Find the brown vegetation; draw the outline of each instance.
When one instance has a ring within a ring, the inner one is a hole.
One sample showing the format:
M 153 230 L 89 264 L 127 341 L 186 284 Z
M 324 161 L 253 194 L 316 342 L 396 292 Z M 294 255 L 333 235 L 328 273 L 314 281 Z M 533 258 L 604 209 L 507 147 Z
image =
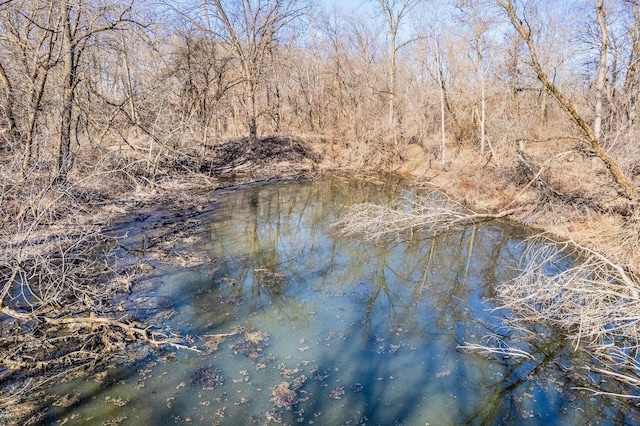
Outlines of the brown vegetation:
M 594 1 L 586 7 L 543 1 L 521 2 L 518 10 L 511 1 L 439 2 L 409 0 L 371 1 L 356 14 L 299 1 L 263 1 L 260 14 L 254 0 L 144 3 L 95 0 L 9 0 L 0 2 L 0 235 L 0 306 L 2 313 L 0 384 L 5 390 L 1 408 L 21 398 L 28 389 L 18 386 L 18 378 L 62 366 L 77 368 L 141 339 L 153 344 L 188 345 L 160 329 L 150 329 L 112 303 L 114 295 L 127 292 L 137 273 L 135 269 L 115 270 L 108 260 L 118 243 L 104 234 L 115 219 L 152 200 L 162 198 L 197 204 L 193 193 L 225 184 L 223 179 L 252 180 L 313 176 L 327 171 L 396 172 L 413 177 L 416 184 L 438 189 L 483 218 L 506 214 L 598 253 L 627 272 L 640 273 L 637 188 L 640 171 L 638 104 L 640 85 L 640 4 L 631 0 Z

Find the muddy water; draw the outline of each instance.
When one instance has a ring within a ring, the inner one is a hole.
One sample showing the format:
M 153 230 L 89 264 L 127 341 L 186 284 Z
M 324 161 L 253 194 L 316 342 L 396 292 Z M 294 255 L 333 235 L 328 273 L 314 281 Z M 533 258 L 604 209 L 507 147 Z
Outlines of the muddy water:
M 329 226 L 342 215 L 346 205 L 363 201 L 386 202 L 397 197 L 412 197 L 412 191 L 396 183 L 374 184 L 356 181 L 329 180 L 321 182 L 265 186 L 224 195 L 200 220 L 191 242 L 175 249 L 177 254 L 194 253 L 207 260 L 196 266 L 173 270 L 144 286 L 150 298 L 164 301 L 164 325 L 191 337 L 202 353 L 186 351 L 155 352 L 142 362 L 111 369 L 103 381 L 77 381 L 52 388 L 48 393 L 56 395 L 48 420 L 52 424 L 119 424 L 134 425 L 189 424 L 305 424 L 328 425 L 355 424 L 388 425 L 519 424 L 614 424 L 634 422 L 634 413 L 577 388 L 585 385 L 584 363 L 554 331 L 539 327 L 532 338 L 504 329 L 503 320 L 510 312 L 493 309 L 493 284 L 513 278 L 527 231 L 501 223 L 491 223 L 434 236 L 418 234 L 371 243 L 354 238 L 334 237 Z M 487 343 L 484 337 L 498 333 L 503 343 L 532 352 L 534 359 L 492 358 L 466 353 L 458 347 L 466 343 Z M 590 375 L 590 384 L 600 380 Z

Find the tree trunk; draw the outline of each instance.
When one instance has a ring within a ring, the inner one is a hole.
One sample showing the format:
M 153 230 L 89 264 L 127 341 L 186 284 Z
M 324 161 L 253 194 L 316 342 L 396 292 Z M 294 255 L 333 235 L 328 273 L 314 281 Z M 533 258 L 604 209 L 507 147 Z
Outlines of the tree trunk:
M 256 92 L 254 82 L 251 77 L 248 82 L 248 97 L 247 101 L 248 105 L 248 114 L 247 121 L 249 133 L 249 138 L 252 142 L 257 140 L 257 120 L 256 97 Z
M 70 19 L 71 7 L 64 1 L 61 6 L 61 14 L 63 45 L 63 78 L 61 114 L 60 125 L 61 124 L 58 157 L 58 174 L 54 181 L 59 184 L 63 184 L 67 181 L 67 176 L 72 166 L 71 149 L 71 126 L 73 113 L 74 93 L 75 75 L 76 69 L 75 58 L 76 54 L 71 33 L 71 24 Z
M 0 62 L 0 81 L 5 87 L 6 93 L 6 97 L 4 105 L 2 106 L 5 113 L 9 128 L 9 136 L 14 143 L 20 141 L 21 136 L 19 131 L 15 120 L 15 116 L 13 110 L 14 100 L 14 96 L 13 87 L 6 73 L 4 68 Z
M 597 19 L 601 32 L 600 60 L 599 61 L 595 91 L 595 99 L 593 132 L 595 137 L 601 139 L 603 93 L 605 89 L 605 83 L 607 72 L 607 68 L 608 36 L 604 13 L 604 0 L 598 0 L 597 9 Z
M 436 72 L 440 95 L 441 131 L 441 162 L 443 166 L 446 164 L 446 123 L 445 119 L 446 101 L 446 96 L 444 76 L 440 55 L 440 52 L 438 40 L 436 38 L 435 45 L 435 59 L 437 68 Z
M 31 110 L 28 117 L 27 130 L 25 137 L 23 152 L 23 157 L 22 172 L 25 177 L 29 170 L 32 155 L 36 129 L 36 124 L 38 120 L 41 105 L 45 90 L 46 84 L 48 77 L 48 68 L 44 68 L 42 75 L 40 75 L 35 89 L 32 95 Z
M 525 25 L 516 12 L 512 0 L 497 0 L 498 4 L 507 12 L 509 19 L 513 26 L 524 40 L 527 45 L 532 63 L 532 66 L 538 78 L 550 94 L 565 111 L 569 114 L 570 118 L 578 127 L 582 132 L 591 148 L 599 158 L 603 161 L 626 198 L 633 201 L 637 201 L 637 194 L 632 182 L 629 179 L 622 171 L 618 165 L 604 150 L 601 146 L 598 138 L 592 129 L 581 116 L 571 102 L 549 79 L 547 75 L 542 68 L 537 56 L 535 46 L 530 31 L 529 27 L 525 28 Z

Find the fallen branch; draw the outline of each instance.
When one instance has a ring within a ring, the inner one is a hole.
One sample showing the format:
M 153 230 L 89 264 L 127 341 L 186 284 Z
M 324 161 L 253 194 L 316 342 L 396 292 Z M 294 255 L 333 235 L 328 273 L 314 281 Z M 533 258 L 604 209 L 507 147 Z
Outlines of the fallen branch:
M 508 324 L 513 328 L 521 329 L 527 324 L 547 324 L 561 329 L 572 342 L 575 350 L 585 351 L 599 361 L 603 368 L 589 370 L 609 377 L 628 386 L 640 388 L 640 379 L 637 374 L 629 375 L 620 373 L 621 369 L 638 372 L 636 355 L 640 348 L 640 280 L 602 254 L 571 241 L 555 242 L 544 236 L 539 236 L 528 241 L 521 263 L 521 274 L 512 281 L 497 286 L 498 299 L 503 303 L 495 310 L 508 309 L 513 314 Z
M 432 232 L 441 232 L 457 226 L 465 226 L 482 222 L 506 217 L 516 212 L 517 208 L 495 213 L 486 213 L 466 212 L 462 206 L 437 193 L 432 193 L 417 198 L 409 202 L 408 206 L 400 205 L 384 205 L 369 203 L 358 204 L 350 207 L 345 216 L 333 225 L 340 236 L 350 236 L 357 235 L 367 240 L 376 240 L 383 237 L 414 231 L 419 229 Z
M 43 317 L 44 321 L 50 324 L 59 325 L 70 325 L 74 324 L 83 325 L 104 325 L 119 328 L 131 335 L 135 335 L 140 340 L 157 347 L 164 345 L 170 346 L 179 349 L 189 350 L 201 353 L 196 347 L 179 344 L 172 340 L 168 340 L 166 336 L 162 335 L 163 339 L 159 340 L 153 337 L 153 333 L 150 334 L 149 327 L 143 328 L 139 327 L 134 324 L 128 324 L 114 319 L 102 317 L 76 317 L 54 318 Z
M 477 344 L 465 343 L 465 344 L 457 346 L 457 349 L 481 354 L 487 356 L 498 356 L 502 358 L 527 359 L 534 360 L 535 358 L 530 353 L 520 349 L 511 347 L 504 347 L 488 346 Z

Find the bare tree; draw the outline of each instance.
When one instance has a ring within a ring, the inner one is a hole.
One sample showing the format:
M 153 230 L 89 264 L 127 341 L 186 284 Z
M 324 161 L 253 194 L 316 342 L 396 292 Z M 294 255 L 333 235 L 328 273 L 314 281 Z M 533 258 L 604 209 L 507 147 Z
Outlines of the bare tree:
M 629 14 L 632 18 L 627 30 L 629 37 L 630 50 L 628 55 L 627 66 L 627 70 L 624 83 L 623 92 L 626 96 L 624 103 L 624 111 L 627 122 L 631 124 L 635 121 L 637 114 L 637 107 L 636 107 L 640 85 L 640 2 L 637 0 L 624 0 L 624 4 L 629 8 Z
M 62 34 L 61 57 L 63 65 L 61 89 L 62 93 L 61 118 L 60 123 L 61 128 L 58 155 L 58 174 L 54 181 L 58 183 L 64 183 L 73 164 L 71 155 L 72 121 L 74 117 L 75 97 L 77 88 L 83 78 L 80 66 L 80 62 L 87 48 L 91 46 L 93 38 L 101 33 L 114 30 L 121 30 L 132 21 L 128 17 L 132 7 L 133 0 L 128 3 L 114 3 L 94 4 L 88 0 L 60 1 L 60 29 Z
M 223 26 L 217 34 L 229 47 L 234 53 L 240 64 L 242 78 L 244 82 L 243 102 L 249 133 L 250 140 L 257 140 L 258 119 L 260 114 L 258 104 L 258 93 L 269 66 L 269 57 L 278 43 L 278 37 L 286 27 L 301 19 L 310 10 L 310 3 L 306 0 L 243 0 L 237 1 L 209 0 L 213 5 L 216 12 L 216 17 Z
M 461 10 L 462 14 L 460 22 L 463 26 L 468 28 L 470 48 L 469 56 L 473 67 L 475 82 L 479 85 L 480 97 L 480 108 L 474 107 L 475 113 L 478 118 L 478 129 L 480 141 L 480 153 L 484 155 L 487 145 L 495 157 L 492 145 L 487 136 L 487 95 L 488 77 L 492 53 L 489 47 L 487 39 L 487 35 L 491 29 L 492 17 L 482 10 L 487 6 L 481 2 L 460 2 L 457 7 Z
M 14 111 L 15 98 L 13 86 L 1 62 L 0 63 L 0 81 L 3 85 L 5 90 L 5 98 L 2 106 L 1 107 L 8 125 L 9 133 L 9 144 L 11 145 L 20 140 L 20 133 L 17 126 Z
M 4 72 L 4 84 L 12 99 L 22 101 L 12 105 L 12 113 L 16 115 L 16 126 L 22 129 L 23 157 L 22 164 L 23 174 L 26 174 L 30 166 L 38 122 L 42 113 L 42 104 L 51 70 L 56 64 L 58 59 L 59 39 L 58 33 L 53 30 L 57 23 L 53 2 L 40 2 L 28 3 L 24 1 L 16 1 L 1 10 L 0 23 L 4 34 L 0 39 L 8 55 L 2 58 L 7 61 L 3 66 Z M 15 110 L 16 106 L 23 107 L 19 113 Z
M 604 0 L 597 0 L 597 19 L 601 37 L 600 53 L 600 57 L 598 65 L 597 76 L 596 81 L 595 100 L 593 132 L 595 137 L 601 139 L 602 111 L 603 97 L 605 89 L 605 83 L 607 75 L 608 49 L 608 29 L 606 21 L 604 6 Z
M 605 164 L 624 195 L 624 196 L 633 201 L 637 201 L 637 194 L 632 182 L 629 179 L 622 171 L 615 160 L 608 155 L 601 145 L 599 140 L 594 131 L 587 123 L 581 114 L 579 113 L 574 105 L 558 87 L 549 79 L 548 75 L 542 67 L 539 59 L 534 41 L 532 28 L 525 18 L 518 14 L 512 0 L 497 0 L 498 4 L 504 9 L 512 25 L 523 39 L 526 44 L 530 55 L 531 65 L 540 81 L 548 92 L 557 102 L 564 111 L 569 114 L 571 120 L 580 130 L 586 139 L 586 141 L 594 152 Z
M 436 82 L 437 80 L 440 96 L 441 133 L 441 161 L 444 166 L 446 163 L 446 113 L 445 113 L 447 102 L 446 89 L 445 74 L 442 59 L 442 54 L 439 41 L 436 36 L 434 39 L 434 47 L 433 52 L 436 69 L 433 74 L 436 76 Z
M 127 3 L 119 2 L 80 0 L 57 1 L 51 0 L 39 0 L 34 2 L 16 1 L 7 4 L 0 12 L 0 25 L 5 33 L 0 39 L 7 52 L 0 79 L 11 97 L 16 100 L 19 93 L 25 95 L 15 104 L 24 106 L 19 117 L 13 109 L 15 135 L 21 133 L 23 141 L 23 174 L 29 171 L 39 124 L 45 123 L 44 115 L 57 114 L 55 122 L 59 123 L 57 154 L 57 174 L 54 180 L 59 183 L 64 183 L 72 166 L 71 144 L 74 134 L 74 122 L 77 118 L 75 96 L 81 83 L 91 78 L 82 66 L 88 50 L 95 47 L 97 39 L 101 33 L 122 29 L 131 22 L 127 17 L 131 9 L 133 0 Z M 50 128 L 49 134 L 54 133 Z
M 388 90 L 389 104 L 388 109 L 389 125 L 392 131 L 394 144 L 397 146 L 398 142 L 397 137 L 397 128 L 398 122 L 396 101 L 397 93 L 397 57 L 399 50 L 411 43 L 414 39 L 408 38 L 402 42 L 400 30 L 404 19 L 422 0 L 377 0 L 378 4 L 387 24 L 387 30 L 389 38 L 389 73 Z

